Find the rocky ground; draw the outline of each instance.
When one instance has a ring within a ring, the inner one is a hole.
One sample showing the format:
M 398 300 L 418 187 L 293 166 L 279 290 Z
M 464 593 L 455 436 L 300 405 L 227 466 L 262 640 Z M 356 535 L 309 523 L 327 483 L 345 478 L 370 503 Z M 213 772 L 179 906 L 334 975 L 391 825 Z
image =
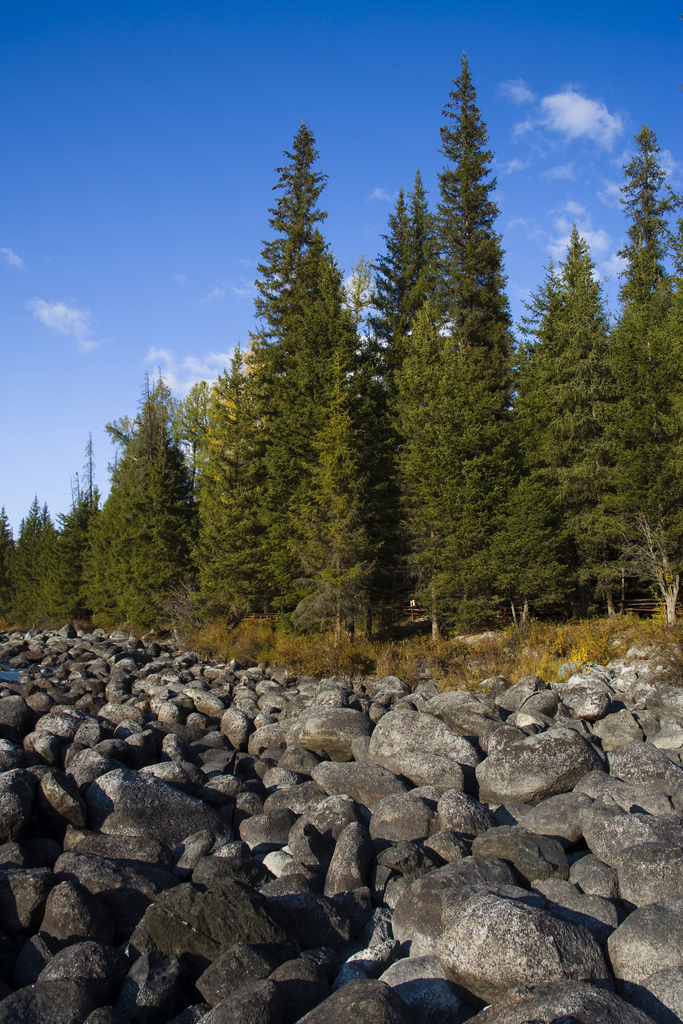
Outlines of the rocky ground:
M 59 632 L 0 635 L 0 662 L 22 670 L 18 681 L 0 684 L 0 1024 L 295 1024 L 461 1024 L 676 1022 L 683 1020 L 683 679 L 676 650 L 635 647 L 607 666 L 566 667 L 566 682 L 488 680 L 475 692 L 439 692 L 437 680 L 425 678 L 413 693 L 400 679 L 296 677 L 285 669 L 208 663 L 170 643 L 143 642 L 124 633 L 78 635 L 67 626 Z

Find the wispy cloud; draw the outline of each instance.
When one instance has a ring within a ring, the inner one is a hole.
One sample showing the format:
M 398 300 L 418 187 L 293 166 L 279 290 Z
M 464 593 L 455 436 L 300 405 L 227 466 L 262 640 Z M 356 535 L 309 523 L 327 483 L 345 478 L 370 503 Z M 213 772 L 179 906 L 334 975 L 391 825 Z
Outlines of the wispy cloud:
M 238 262 L 243 266 L 246 268 L 253 266 L 252 260 L 248 259 L 240 259 Z
M 663 169 L 668 177 L 675 177 L 682 167 L 674 160 L 672 153 L 668 150 L 662 150 L 660 154 L 660 162 Z
M 248 284 L 239 287 L 232 285 L 231 290 L 234 294 L 242 298 L 250 298 L 254 296 L 255 292 L 255 286 Z
M 74 337 L 80 350 L 86 353 L 101 343 L 91 338 L 91 315 L 89 310 L 83 309 L 60 302 L 50 303 L 38 298 L 34 298 L 26 303 L 26 307 L 31 310 L 36 318 L 48 328 L 63 335 Z
M 25 264 L 20 256 L 11 248 L 0 248 L 0 259 L 8 266 L 23 270 L 26 270 Z
M 540 176 L 543 179 L 558 180 L 562 179 L 567 180 L 575 180 L 574 166 L 573 161 L 562 165 L 558 165 L 543 172 Z
M 594 229 L 589 214 L 584 210 L 584 216 L 582 220 L 575 218 L 580 235 L 586 240 L 594 257 L 599 257 L 610 249 L 612 241 L 610 235 L 602 228 Z M 558 234 L 548 242 L 547 249 L 553 257 L 559 260 L 565 257 L 574 220 L 570 221 L 565 217 L 559 217 L 554 222 L 554 227 Z
M 521 104 L 531 102 L 535 100 L 535 95 L 524 79 L 518 78 L 500 83 L 498 91 L 500 95 L 510 99 L 513 103 Z
M 603 149 L 611 150 L 617 137 L 624 133 L 625 127 L 620 114 L 610 112 L 604 102 L 587 97 L 570 87 L 562 91 L 541 98 L 536 112 L 515 125 L 513 134 L 518 137 L 539 128 L 559 134 L 567 141 L 573 141 L 579 139 L 590 139 Z
M 208 294 L 204 296 L 199 300 L 201 304 L 205 303 L 214 299 L 222 299 L 225 294 L 225 289 L 217 286 Z
M 390 194 L 380 187 L 376 187 L 368 198 L 368 201 L 377 200 L 385 202 L 392 202 L 396 199 L 397 193 Z
M 231 357 L 230 353 L 221 353 L 209 352 L 199 357 L 193 355 L 177 360 L 172 349 L 157 348 L 153 347 L 148 350 L 144 364 L 158 369 L 171 390 L 183 398 L 194 384 L 202 380 L 212 383 L 230 362 Z
M 616 276 L 623 270 L 627 262 L 615 252 L 608 258 L 600 262 L 600 266 L 604 275 L 609 277 Z
M 507 175 L 519 170 L 526 169 L 529 165 L 529 161 L 523 161 L 516 158 L 506 163 L 501 163 L 499 166 L 501 175 Z
M 184 285 L 188 282 L 188 278 L 182 274 L 176 274 L 174 277 L 175 281 L 180 285 Z
M 619 208 L 620 204 L 621 192 L 619 184 L 603 179 L 603 188 L 597 191 L 597 195 L 599 199 L 604 205 L 615 208 Z
M 601 147 L 611 150 L 617 136 L 623 133 L 624 127 L 620 114 L 611 114 L 603 102 L 586 97 L 570 88 L 562 92 L 544 97 L 540 100 L 541 114 L 541 122 L 552 131 L 558 132 L 567 139 L 590 138 Z

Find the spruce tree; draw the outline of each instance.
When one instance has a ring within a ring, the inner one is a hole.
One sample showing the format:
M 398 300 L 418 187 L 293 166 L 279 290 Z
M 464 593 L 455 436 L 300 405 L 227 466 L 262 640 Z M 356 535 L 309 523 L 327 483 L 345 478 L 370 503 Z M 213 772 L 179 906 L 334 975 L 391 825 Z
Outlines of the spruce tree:
M 658 587 L 667 605 L 668 623 L 676 622 L 677 581 L 683 566 L 683 524 L 680 511 L 683 500 L 680 454 L 683 437 L 679 412 L 683 406 L 683 357 L 680 344 L 680 305 L 677 294 L 677 281 L 666 270 L 666 260 L 676 250 L 668 224 L 668 218 L 681 202 L 666 186 L 656 135 L 644 125 L 636 137 L 637 155 L 624 167 L 623 206 L 630 223 L 627 233 L 628 243 L 620 253 L 626 261 L 621 292 L 623 306 L 614 334 L 612 363 L 620 398 L 614 432 L 615 446 L 619 455 L 617 470 L 621 513 L 629 535 L 627 555 L 633 574 Z
M 436 298 L 441 334 L 445 337 L 440 378 L 428 400 L 438 411 L 438 453 L 443 484 L 439 502 L 442 543 L 432 589 L 440 615 L 466 628 L 480 618 L 491 602 L 495 577 L 490 548 L 499 509 L 504 505 L 516 471 L 510 425 L 512 374 L 512 339 L 499 235 L 493 229 L 498 210 L 490 196 L 496 180 L 489 180 L 492 155 L 487 148 L 487 133 L 478 108 L 466 58 L 462 57 L 461 76 L 456 80 L 444 113 L 448 120 L 441 130 L 443 151 L 449 163 L 439 175 L 441 199 L 438 210 L 443 279 Z
M 203 444 L 204 458 L 200 469 L 198 491 L 199 515 L 199 537 L 196 557 L 203 601 L 209 609 L 228 615 L 233 621 L 246 613 L 263 610 L 273 598 L 266 567 L 265 530 L 259 516 L 259 493 L 263 485 L 262 457 L 256 408 L 243 353 L 238 345 L 231 362 L 230 369 L 219 376 L 210 393 L 207 427 Z
M 4 506 L 0 511 L 0 617 L 7 619 L 11 616 L 14 599 L 13 576 L 13 562 L 15 547 L 12 530 Z
M 375 289 L 372 302 L 375 312 L 367 319 L 380 347 L 382 368 L 387 386 L 392 389 L 393 374 L 400 368 L 404 353 L 404 339 L 410 332 L 417 312 L 433 294 L 436 286 L 438 257 L 434 218 L 429 209 L 419 170 L 416 173 L 413 191 L 406 197 L 402 187 L 399 191 L 395 211 L 389 217 L 389 233 L 382 236 L 386 243 L 386 252 L 377 259 L 376 267 Z
M 198 482 L 198 478 L 205 455 L 205 444 L 209 421 L 210 388 L 206 381 L 200 381 L 192 385 L 185 399 L 177 404 L 173 417 L 172 432 L 174 439 L 183 448 L 194 491 Z
M 296 609 L 292 619 L 299 625 L 333 622 L 337 638 L 341 640 L 344 624 L 352 633 L 359 610 L 367 610 L 374 567 L 373 555 L 378 550 L 371 542 L 366 504 L 370 490 L 368 468 L 362 466 L 363 440 L 358 428 L 358 397 L 355 393 L 353 375 L 349 373 L 348 354 L 343 348 L 333 354 L 331 379 L 328 385 L 326 415 L 312 445 L 317 459 L 311 470 L 311 484 L 298 504 L 293 502 L 290 517 L 293 527 L 292 544 L 307 576 L 299 582 L 308 592 Z
M 610 366 L 609 323 L 601 284 L 595 278 L 595 266 L 587 245 L 574 224 L 565 260 L 557 271 L 552 261 L 544 284 L 528 306 L 529 314 L 522 322 L 522 330 L 530 340 L 522 354 L 516 410 L 516 422 L 526 486 L 544 486 L 558 517 L 556 538 L 562 538 L 562 558 L 567 568 L 566 591 L 576 613 L 585 613 L 594 601 L 606 601 L 610 614 L 615 612 L 613 595 L 619 575 L 618 560 L 620 529 L 614 514 L 614 444 L 610 433 L 615 414 L 616 390 Z
M 13 614 L 23 624 L 33 623 L 49 617 L 51 613 L 49 590 L 47 583 L 52 552 L 57 538 L 57 532 L 50 517 L 46 503 L 41 507 L 36 495 L 26 517 L 22 519 L 12 562 L 12 573 L 14 597 Z
M 164 619 L 164 604 L 174 588 L 192 573 L 191 551 L 195 533 L 195 510 L 190 479 L 181 448 L 171 435 L 173 408 L 170 392 L 161 379 L 152 387 L 147 379 L 139 412 L 133 421 L 120 421 L 107 425 L 108 432 L 120 449 L 120 454 L 112 468 L 110 493 L 90 533 L 88 601 L 96 616 L 109 623 L 124 619 L 141 628 L 149 628 Z

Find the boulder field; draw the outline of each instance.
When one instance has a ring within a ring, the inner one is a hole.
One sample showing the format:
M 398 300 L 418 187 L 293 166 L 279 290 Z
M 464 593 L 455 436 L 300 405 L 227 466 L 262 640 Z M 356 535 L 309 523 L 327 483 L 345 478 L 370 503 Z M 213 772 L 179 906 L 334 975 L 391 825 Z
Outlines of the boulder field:
M 437 680 L 425 677 L 413 690 L 397 677 L 318 678 L 272 667 L 207 662 L 176 644 L 99 630 L 83 635 L 70 626 L 58 631 L 0 634 L 0 664 L 16 670 L 0 682 L 0 1024 L 338 1024 L 559 1024 L 672 1024 L 683 1019 L 683 676 L 675 647 L 638 645 L 607 665 L 567 665 L 561 681 L 488 679 L 470 691 L 441 691 Z

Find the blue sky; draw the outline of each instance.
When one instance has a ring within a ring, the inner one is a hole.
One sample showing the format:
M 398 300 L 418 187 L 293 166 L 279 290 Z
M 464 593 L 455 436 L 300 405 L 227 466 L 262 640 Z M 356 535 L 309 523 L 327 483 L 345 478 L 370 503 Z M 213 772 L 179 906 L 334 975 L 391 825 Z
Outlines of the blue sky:
M 0 0 L 1 94 L 0 342 L 2 354 L 0 498 L 16 531 L 36 492 L 55 514 L 69 507 L 69 476 L 80 470 L 89 430 L 95 442 L 98 484 L 106 492 L 111 451 L 103 424 L 136 409 L 144 372 L 160 367 L 179 396 L 195 379 L 216 377 L 239 338 L 245 342 L 253 325 L 253 284 L 278 165 L 303 119 L 318 139 L 321 169 L 330 176 L 321 204 L 330 213 L 323 229 L 341 266 L 348 271 L 361 254 L 376 256 L 397 189 L 411 186 L 417 167 L 436 203 L 441 111 L 466 50 L 493 149 L 511 306 L 517 320 L 525 297 L 540 284 L 549 255 L 560 256 L 574 218 L 589 242 L 613 304 L 624 225 L 617 190 L 634 135 L 645 122 L 657 133 L 673 186 L 683 190 L 682 27 L 678 2 L 505 3 L 358 3 L 165 1 Z

